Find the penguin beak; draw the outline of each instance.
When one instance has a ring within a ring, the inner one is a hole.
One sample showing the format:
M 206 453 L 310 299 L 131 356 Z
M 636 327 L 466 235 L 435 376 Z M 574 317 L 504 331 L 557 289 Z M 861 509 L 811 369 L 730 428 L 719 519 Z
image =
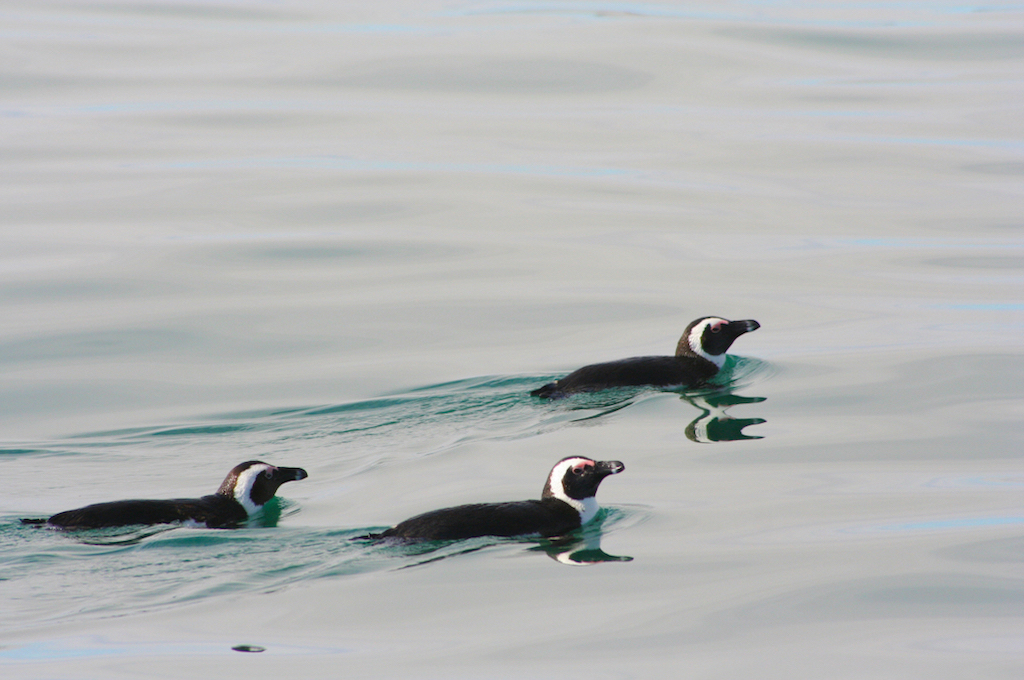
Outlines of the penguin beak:
M 290 481 L 296 481 L 304 479 L 308 477 L 307 473 L 303 468 L 278 467 L 275 475 L 281 484 Z
M 754 331 L 760 328 L 760 324 L 754 320 L 741 320 L 737 321 L 729 321 L 729 328 L 734 332 L 737 337 L 742 334 Z
M 624 464 L 619 461 L 601 461 L 597 462 L 597 471 L 602 474 L 602 476 L 617 474 L 624 470 Z

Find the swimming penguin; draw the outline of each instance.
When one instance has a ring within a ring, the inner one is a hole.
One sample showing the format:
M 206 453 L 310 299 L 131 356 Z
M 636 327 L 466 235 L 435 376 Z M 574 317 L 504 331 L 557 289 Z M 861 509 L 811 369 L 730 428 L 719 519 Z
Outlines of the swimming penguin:
M 599 485 L 605 477 L 622 472 L 625 466 L 619 461 L 595 461 L 588 458 L 573 456 L 559 461 L 550 472 L 540 500 L 462 505 L 428 512 L 404 521 L 382 533 L 365 536 L 372 539 L 393 538 L 412 540 L 451 540 L 485 536 L 507 537 L 520 535 L 537 534 L 546 537 L 560 536 L 580 527 L 594 518 L 600 508 L 595 497 Z
M 630 358 L 585 366 L 560 379 L 532 391 L 530 395 L 546 398 L 559 398 L 577 392 L 586 392 L 617 387 L 650 385 L 662 387 L 673 386 L 694 387 L 702 384 L 716 374 L 725 363 L 726 352 L 738 336 L 760 328 L 759 322 L 752 320 L 730 321 L 717 317 L 702 317 L 690 323 L 677 344 L 675 356 L 650 356 Z
M 281 484 L 306 478 L 307 472 L 301 468 L 277 467 L 258 461 L 249 461 L 233 467 L 215 494 L 193 499 L 157 500 L 126 500 L 100 503 L 59 513 L 47 519 L 22 519 L 24 524 L 44 524 L 63 529 L 91 529 L 132 525 L 148 525 L 192 521 L 213 528 L 226 528 L 236 526 L 258 513 L 275 494 Z

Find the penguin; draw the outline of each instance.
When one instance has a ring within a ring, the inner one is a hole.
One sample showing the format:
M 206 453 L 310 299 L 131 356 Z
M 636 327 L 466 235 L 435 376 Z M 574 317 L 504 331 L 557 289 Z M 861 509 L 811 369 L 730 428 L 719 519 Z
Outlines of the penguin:
M 126 500 L 100 503 L 58 513 L 47 519 L 22 519 L 23 524 L 43 524 L 64 530 L 105 528 L 133 525 L 149 525 L 191 521 L 212 528 L 228 528 L 237 526 L 261 511 L 265 503 L 272 499 L 281 484 L 307 478 L 307 472 L 300 468 L 276 467 L 260 461 L 248 461 L 233 467 L 215 494 L 193 499 L 153 500 Z
M 552 469 L 543 490 L 541 499 L 512 502 L 473 504 L 435 510 L 408 519 L 378 534 L 371 534 L 362 538 L 375 539 L 398 539 L 408 541 L 444 541 L 486 536 L 508 537 L 535 534 L 545 537 L 561 536 L 578 528 L 590 521 L 598 514 L 599 506 L 595 497 L 598 487 L 605 477 L 622 472 L 625 466 L 620 461 L 595 461 L 579 455 L 561 459 Z
M 719 317 L 700 317 L 689 324 L 678 342 L 675 356 L 652 356 L 636 357 L 585 366 L 556 381 L 531 391 L 531 396 L 555 399 L 579 392 L 588 392 L 625 386 L 698 387 L 716 375 L 725 363 L 726 352 L 740 335 L 757 330 L 761 325 L 755 320 L 730 321 Z

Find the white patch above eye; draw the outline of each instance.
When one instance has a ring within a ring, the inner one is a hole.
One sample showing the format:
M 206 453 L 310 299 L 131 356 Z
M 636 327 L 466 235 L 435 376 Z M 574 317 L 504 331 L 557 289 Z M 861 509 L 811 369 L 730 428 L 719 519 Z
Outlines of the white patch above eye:
M 726 358 L 725 353 L 714 355 L 708 353 L 704 351 L 701 340 L 705 329 L 714 325 L 729 324 L 728 320 L 715 317 L 709 317 L 691 330 L 688 339 L 688 343 L 692 351 L 696 354 L 710 361 L 720 368 L 724 365 Z
M 238 475 L 234 489 L 234 498 L 246 511 L 250 517 L 262 510 L 262 506 L 254 503 L 251 497 L 251 490 L 257 479 L 260 474 L 268 473 L 274 468 L 266 464 L 259 464 L 251 466 Z

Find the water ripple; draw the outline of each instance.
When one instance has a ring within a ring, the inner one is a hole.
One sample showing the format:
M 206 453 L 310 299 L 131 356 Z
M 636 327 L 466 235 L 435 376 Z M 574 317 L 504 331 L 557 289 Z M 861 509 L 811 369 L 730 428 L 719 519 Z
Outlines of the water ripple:
M 358 443 L 362 448 L 399 449 L 414 440 L 420 453 L 436 453 L 471 441 L 520 439 L 575 425 L 592 424 L 596 420 L 605 421 L 637 403 L 669 393 L 682 395 L 684 401 L 704 410 L 694 399 L 745 389 L 775 374 L 773 365 L 757 359 L 731 356 L 720 375 L 705 388 L 665 390 L 646 388 L 623 388 L 581 394 L 553 402 L 539 400 L 528 395 L 531 389 L 562 376 L 485 376 L 419 387 L 405 392 L 345 403 L 300 407 L 283 407 L 208 417 L 206 422 L 88 433 L 71 438 L 74 443 L 98 445 L 122 446 L 153 439 L 190 439 L 231 435 L 236 437 L 252 436 L 265 444 L 269 433 L 275 441 L 326 440 L 340 447 Z

